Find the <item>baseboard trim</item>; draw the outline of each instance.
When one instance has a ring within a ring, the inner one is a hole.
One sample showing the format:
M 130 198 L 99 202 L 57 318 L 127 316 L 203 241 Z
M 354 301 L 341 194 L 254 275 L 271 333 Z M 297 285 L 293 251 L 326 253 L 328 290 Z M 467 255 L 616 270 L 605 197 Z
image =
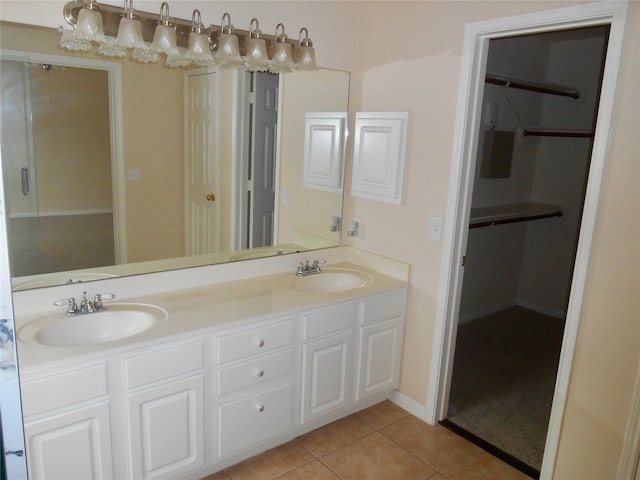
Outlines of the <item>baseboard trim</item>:
M 404 394 L 396 390 L 389 395 L 389 400 L 400 407 L 407 411 L 413 415 L 428 423 L 433 424 L 427 420 L 427 410 L 426 406 L 418 402 L 405 394 Z
M 509 300 L 509 301 L 498 304 L 493 305 L 487 308 L 473 312 L 462 315 L 460 315 L 458 325 L 461 325 L 469 322 L 498 312 L 517 305 L 517 300 Z
M 518 298 L 516 302 L 518 306 L 549 316 L 559 319 L 565 319 L 565 310 L 560 309 L 537 303 L 526 299 Z

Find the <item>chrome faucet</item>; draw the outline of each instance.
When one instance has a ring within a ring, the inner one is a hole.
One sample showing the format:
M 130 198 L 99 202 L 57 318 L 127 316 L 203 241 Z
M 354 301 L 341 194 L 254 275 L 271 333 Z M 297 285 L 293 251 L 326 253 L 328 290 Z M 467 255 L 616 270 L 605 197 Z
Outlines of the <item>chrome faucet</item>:
M 103 300 L 110 300 L 115 298 L 115 294 L 111 293 L 99 294 L 95 294 L 93 301 L 88 300 L 86 295 L 88 293 L 84 291 L 79 305 L 74 297 L 58 300 L 54 302 L 54 306 L 61 306 L 66 305 L 67 309 L 65 313 L 66 316 L 73 316 L 80 315 L 102 311 L 106 309 L 103 304 Z
M 297 267 L 296 272 L 296 276 L 304 276 L 314 274 L 321 273 L 320 265 L 326 264 L 326 260 L 314 260 L 310 265 L 308 260 L 304 263 L 301 262 Z

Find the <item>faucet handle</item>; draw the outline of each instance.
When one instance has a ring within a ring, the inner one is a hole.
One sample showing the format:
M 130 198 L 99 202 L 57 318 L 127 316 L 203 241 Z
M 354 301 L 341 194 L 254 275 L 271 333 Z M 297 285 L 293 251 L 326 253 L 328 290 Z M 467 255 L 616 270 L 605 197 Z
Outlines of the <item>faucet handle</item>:
M 66 305 L 67 309 L 66 314 L 69 315 L 74 315 L 78 310 L 77 304 L 75 298 L 71 297 L 70 298 L 60 299 L 54 302 L 55 307 L 56 306 L 61 306 Z
M 112 293 L 99 293 L 94 295 L 94 308 L 97 309 L 101 309 L 103 308 L 102 304 L 103 300 L 110 300 L 115 299 L 116 295 Z

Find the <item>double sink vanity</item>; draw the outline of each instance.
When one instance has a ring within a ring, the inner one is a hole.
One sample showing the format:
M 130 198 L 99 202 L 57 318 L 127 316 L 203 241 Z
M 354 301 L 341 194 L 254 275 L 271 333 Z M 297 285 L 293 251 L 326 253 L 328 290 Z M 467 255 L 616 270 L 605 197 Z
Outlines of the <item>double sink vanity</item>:
M 313 252 L 327 261 L 318 274 L 295 275 L 298 264 L 314 259 L 303 253 L 184 270 L 15 293 L 16 323 L 27 456 L 31 478 L 113 478 L 148 479 L 200 478 L 389 397 L 399 382 L 409 266 L 345 246 Z M 94 294 L 116 294 L 114 300 L 105 300 L 103 311 L 65 316 L 65 308 L 52 306 L 56 300 L 82 297 L 84 289 L 91 300 Z

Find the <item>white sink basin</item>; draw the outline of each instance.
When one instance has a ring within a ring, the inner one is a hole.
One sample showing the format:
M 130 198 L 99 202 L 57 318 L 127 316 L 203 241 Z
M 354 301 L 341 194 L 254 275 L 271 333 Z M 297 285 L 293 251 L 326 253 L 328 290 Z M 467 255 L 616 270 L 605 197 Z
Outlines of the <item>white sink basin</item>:
M 128 303 L 108 304 L 104 311 L 70 317 L 66 317 L 63 311 L 48 315 L 26 325 L 18 332 L 19 339 L 26 343 L 63 347 L 87 346 L 112 342 L 134 336 L 144 332 L 163 322 L 168 318 L 168 314 L 164 309 L 150 304 Z
M 364 287 L 372 282 L 371 276 L 366 273 L 356 270 L 345 268 L 340 268 L 328 267 L 322 269 L 321 273 L 304 276 L 298 276 L 294 274 L 289 274 L 280 278 L 279 282 L 281 287 L 309 293 L 340 293 Z

